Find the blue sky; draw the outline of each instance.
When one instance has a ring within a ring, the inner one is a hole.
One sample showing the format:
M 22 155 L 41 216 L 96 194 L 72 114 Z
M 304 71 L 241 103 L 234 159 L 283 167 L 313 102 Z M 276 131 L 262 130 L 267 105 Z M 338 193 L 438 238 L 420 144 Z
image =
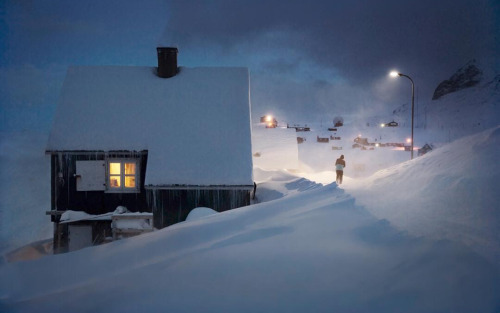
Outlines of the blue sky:
M 404 80 L 388 80 L 387 73 L 394 68 L 414 77 L 420 99 L 430 98 L 437 84 L 474 57 L 498 66 L 499 5 L 489 0 L 398 1 L 394 0 L 373 1 L 367 0 L 309 1 L 299 0 L 279 1 L 246 0 L 180 1 L 151 0 L 139 1 L 64 1 L 60 0 L 34 1 L 23 0 L 1 1 L 0 5 L 1 26 L 0 63 L 0 130 L 45 129 L 49 127 L 67 67 L 71 65 L 156 65 L 156 45 L 171 45 L 179 47 L 179 66 L 245 66 L 250 68 L 253 112 L 257 115 L 272 112 L 291 121 L 300 117 L 312 119 L 315 115 L 366 114 L 388 110 L 409 101 L 410 85 Z

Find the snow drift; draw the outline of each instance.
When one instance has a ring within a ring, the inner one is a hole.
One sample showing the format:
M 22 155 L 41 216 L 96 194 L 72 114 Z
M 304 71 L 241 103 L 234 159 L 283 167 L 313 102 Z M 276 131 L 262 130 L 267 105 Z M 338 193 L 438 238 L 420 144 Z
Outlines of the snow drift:
M 304 179 L 293 180 L 289 173 L 279 173 L 274 179 L 271 173 L 262 171 L 257 176 L 273 185 L 281 181 L 289 185 L 282 190 L 294 190 L 286 196 L 272 201 L 196 219 L 141 236 L 61 255 L 49 256 L 35 261 L 6 264 L 0 268 L 0 310 L 11 312 L 87 312 L 92 311 L 121 312 L 126 311 L 179 312 L 497 312 L 500 308 L 500 264 L 469 248 L 481 245 L 481 241 L 463 241 L 471 247 L 467 247 L 450 234 L 476 234 L 474 220 L 470 228 L 457 212 L 467 217 L 474 207 L 479 225 L 498 225 L 498 215 L 495 203 L 498 194 L 493 184 L 499 174 L 494 152 L 500 133 L 498 127 L 473 137 L 465 138 L 416 160 L 380 172 L 368 181 L 370 197 L 361 197 L 362 191 L 350 180 L 355 198 L 333 184 L 318 186 L 310 183 L 301 191 Z M 380 215 L 379 209 L 387 206 L 396 217 L 420 220 L 415 226 L 447 230 L 444 234 L 416 237 L 392 226 L 387 220 L 375 217 L 370 212 Z M 472 204 L 480 198 L 484 205 L 474 206 L 463 204 L 469 197 Z M 432 204 L 432 216 L 425 216 L 427 204 Z M 492 237 L 489 242 L 498 245 L 497 237 Z
M 407 230 L 412 234 L 429 236 L 433 238 L 444 238 L 465 243 L 500 265 L 500 214 L 499 210 L 500 192 L 498 182 L 500 178 L 500 165 L 498 161 L 498 148 L 500 144 L 500 125 L 494 128 L 475 135 L 463 138 L 414 160 L 400 164 L 379 172 L 364 180 L 353 181 L 345 188 L 355 196 L 359 204 L 364 205 L 377 217 L 387 219 L 400 228 Z

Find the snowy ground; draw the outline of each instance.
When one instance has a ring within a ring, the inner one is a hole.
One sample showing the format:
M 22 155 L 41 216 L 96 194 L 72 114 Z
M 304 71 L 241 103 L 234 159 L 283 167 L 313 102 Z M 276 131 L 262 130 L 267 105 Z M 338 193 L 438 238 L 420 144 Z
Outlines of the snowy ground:
M 394 166 L 365 179 L 349 179 L 340 187 L 333 183 L 322 185 L 305 178 L 297 172 L 255 170 L 255 178 L 259 183 L 257 195 L 261 203 L 223 213 L 209 214 L 152 233 L 70 253 L 44 257 L 34 261 L 3 264 L 0 268 L 0 311 L 11 312 L 121 312 L 125 311 L 186 312 L 498 312 L 500 308 L 500 284 L 499 239 L 498 188 L 495 183 L 500 177 L 500 166 L 495 157 L 500 136 L 500 126 L 445 146 L 423 157 Z M 316 179 L 326 181 L 333 178 L 333 172 L 315 172 Z
M 0 133 L 0 165 L 2 174 L 0 180 L 0 254 L 2 255 L 11 250 L 35 241 L 46 239 L 52 236 L 52 224 L 49 217 L 44 212 L 50 210 L 50 158 L 44 154 L 48 133 L 19 132 L 17 133 Z
M 307 141 L 298 145 L 298 167 L 285 169 L 254 168 L 254 179 L 258 183 L 256 204 L 220 214 L 206 208 L 193 211 L 188 221 L 151 233 L 61 255 L 46 255 L 50 250 L 51 224 L 44 212 L 50 208 L 50 160 L 44 153 L 47 135 L 30 133 L 0 133 L 0 221 L 0 253 L 6 257 L 0 263 L 0 312 L 253 312 L 500 312 L 500 229 L 499 196 L 500 164 L 497 157 L 500 140 L 498 85 L 486 84 L 478 89 L 458 92 L 425 106 L 426 120 L 420 118 L 415 131 L 415 146 L 434 144 L 435 150 L 410 162 L 409 152 L 388 147 L 364 151 L 351 148 L 355 136 L 367 137 L 370 142 L 404 142 L 410 133 L 407 121 L 397 128 L 379 128 L 379 121 L 390 122 L 390 116 L 357 122 L 349 121 L 334 134 L 328 131 L 327 123 L 311 124 L 311 133 L 301 133 Z M 334 182 L 333 162 L 343 153 L 347 162 L 344 183 L 338 187 Z M 291 153 L 288 137 L 276 136 L 282 151 L 274 151 L 265 143 L 260 152 L 279 158 L 280 152 Z M 326 144 L 316 142 L 316 137 L 342 137 Z M 332 146 L 342 146 L 342 150 L 332 150 Z M 293 157 L 286 164 L 296 164 Z M 12 262 L 37 258 L 32 261 Z

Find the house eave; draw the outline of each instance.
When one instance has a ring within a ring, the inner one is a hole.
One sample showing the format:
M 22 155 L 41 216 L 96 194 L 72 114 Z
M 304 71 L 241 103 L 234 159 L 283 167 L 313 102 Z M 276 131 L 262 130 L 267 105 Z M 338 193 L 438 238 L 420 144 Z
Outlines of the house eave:
M 145 188 L 147 190 L 253 190 L 254 186 L 252 185 L 174 185 L 146 185 Z
M 45 153 L 46 155 L 50 155 L 62 153 L 62 154 L 81 155 L 107 154 L 131 153 L 147 154 L 149 150 L 139 150 L 131 149 L 129 150 L 46 150 Z

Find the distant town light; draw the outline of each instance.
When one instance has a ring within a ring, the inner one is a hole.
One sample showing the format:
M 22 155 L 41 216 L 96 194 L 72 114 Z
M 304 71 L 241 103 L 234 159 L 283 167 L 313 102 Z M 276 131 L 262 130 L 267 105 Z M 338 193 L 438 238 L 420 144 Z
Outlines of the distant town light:
M 411 143 L 412 142 L 411 138 L 407 138 L 406 141 L 407 143 Z
M 383 123 L 379 126 L 381 127 L 385 127 L 385 124 Z
M 271 115 L 267 115 L 266 117 L 266 121 L 269 122 L 273 121 L 272 120 L 272 116 Z

